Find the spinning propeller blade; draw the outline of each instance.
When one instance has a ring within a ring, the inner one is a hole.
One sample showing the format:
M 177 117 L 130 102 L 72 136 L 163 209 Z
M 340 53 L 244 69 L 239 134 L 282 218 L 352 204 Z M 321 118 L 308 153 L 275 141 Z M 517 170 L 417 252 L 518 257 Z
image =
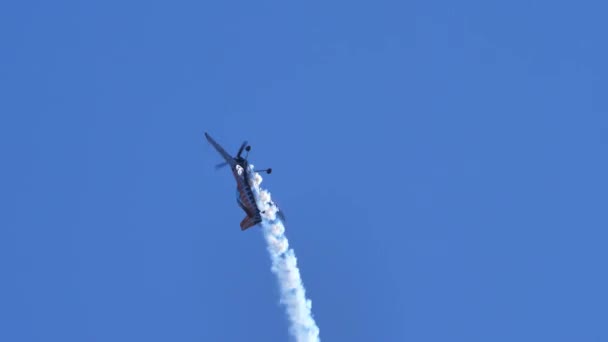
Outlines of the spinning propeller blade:
M 229 164 L 227 162 L 223 162 L 218 164 L 215 167 L 216 170 L 224 167 Z

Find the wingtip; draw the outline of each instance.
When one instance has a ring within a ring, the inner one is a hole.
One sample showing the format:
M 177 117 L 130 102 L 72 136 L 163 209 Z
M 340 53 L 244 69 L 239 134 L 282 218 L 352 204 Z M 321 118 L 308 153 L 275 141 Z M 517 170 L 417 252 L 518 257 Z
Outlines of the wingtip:
M 279 210 L 276 214 L 277 218 L 278 216 L 280 220 L 286 222 L 286 219 L 284 214 L 282 210 Z

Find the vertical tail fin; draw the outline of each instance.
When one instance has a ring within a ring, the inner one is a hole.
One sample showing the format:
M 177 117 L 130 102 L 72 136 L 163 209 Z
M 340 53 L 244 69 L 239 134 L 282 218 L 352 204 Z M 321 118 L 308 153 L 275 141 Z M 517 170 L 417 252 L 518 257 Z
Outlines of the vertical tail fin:
M 261 222 L 261 218 L 246 216 L 242 221 L 240 224 L 241 230 L 243 231 L 251 227 L 252 227 Z

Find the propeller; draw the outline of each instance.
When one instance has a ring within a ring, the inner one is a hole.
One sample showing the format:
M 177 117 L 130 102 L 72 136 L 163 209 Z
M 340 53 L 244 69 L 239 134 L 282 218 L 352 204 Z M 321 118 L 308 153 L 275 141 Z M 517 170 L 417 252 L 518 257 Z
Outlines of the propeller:
M 224 167 L 228 165 L 228 163 L 227 162 L 224 162 L 217 164 L 215 167 L 216 170 Z

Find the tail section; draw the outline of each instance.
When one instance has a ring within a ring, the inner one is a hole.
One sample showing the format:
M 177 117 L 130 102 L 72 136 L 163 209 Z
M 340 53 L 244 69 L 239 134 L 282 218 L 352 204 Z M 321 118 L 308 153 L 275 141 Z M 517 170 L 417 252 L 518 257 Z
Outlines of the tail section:
M 252 227 L 261 222 L 261 219 L 262 218 L 253 216 L 255 217 L 246 216 L 242 221 L 240 224 L 241 230 L 243 231 L 251 227 Z

